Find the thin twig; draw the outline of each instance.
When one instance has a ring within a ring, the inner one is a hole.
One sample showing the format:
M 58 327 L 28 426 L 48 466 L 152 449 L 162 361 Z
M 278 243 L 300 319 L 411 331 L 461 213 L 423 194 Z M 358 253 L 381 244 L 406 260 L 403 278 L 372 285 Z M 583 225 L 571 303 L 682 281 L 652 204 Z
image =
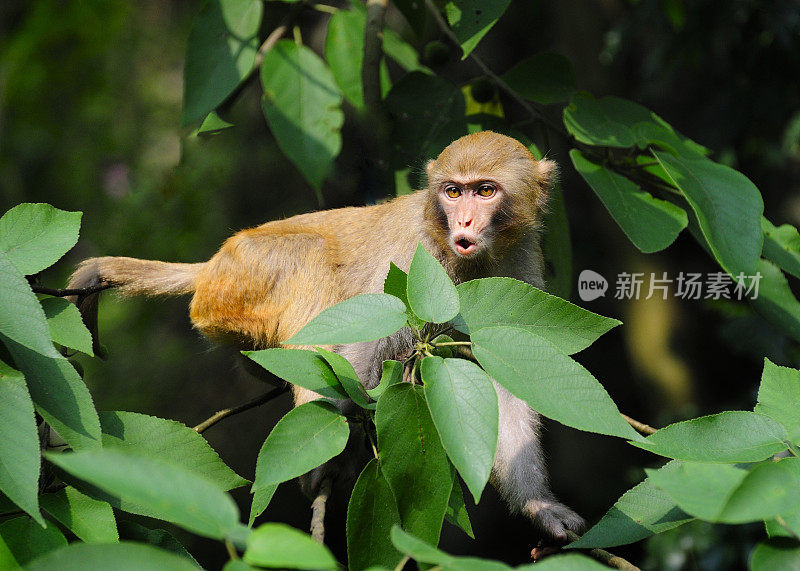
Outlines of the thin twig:
M 364 56 L 362 66 L 362 86 L 365 105 L 368 110 L 374 112 L 378 109 L 381 101 L 380 63 L 381 61 L 384 18 L 387 7 L 388 0 L 367 0 L 366 7 L 367 12 L 364 42 Z
M 610 567 L 627 571 L 641 571 L 639 567 L 620 557 L 598 548 L 587 551 L 589 555 L 594 558 Z M 570 541 L 575 541 L 579 539 L 579 536 L 575 533 L 567 529 L 567 535 Z
M 239 559 L 238 553 L 237 553 L 236 549 L 231 540 L 227 539 L 225 541 L 225 546 L 229 556 L 230 560 L 235 560 Z
M 219 411 L 193 428 L 197 433 L 201 433 L 220 421 L 228 417 L 256 407 L 266 403 L 281 395 L 288 390 L 287 387 L 277 387 L 249 401 L 231 408 L 223 409 Z
M 635 429 L 642 434 L 649 435 L 653 434 L 658 430 L 646 424 L 636 420 L 622 413 L 622 417 Z
M 395 568 L 394 571 L 402 571 L 406 564 L 410 561 L 411 557 L 409 555 L 405 555 L 400 561 Z
M 278 25 L 267 37 L 260 47 L 255 57 L 251 74 L 255 72 L 259 69 L 267 52 L 269 52 L 274 46 L 294 24 L 294 22 L 298 16 L 308 5 L 304 2 L 297 2 Z
M 310 528 L 310 532 L 313 539 L 323 545 L 325 532 L 324 521 L 326 509 L 326 503 L 330 495 L 331 489 L 331 480 L 325 477 L 322 481 L 317 495 L 312 504 L 312 515 Z
M 480 70 L 496 84 L 499 88 L 505 92 L 528 112 L 529 114 L 546 123 L 549 127 L 567 137 L 568 135 L 564 127 L 547 116 L 542 111 L 536 104 L 533 104 L 520 95 L 512 88 L 499 76 L 477 55 L 472 51 L 468 57 L 478 66 Z M 438 9 L 431 0 L 425 0 L 426 7 L 433 17 L 442 32 L 455 44 L 460 46 L 460 42 L 452 31 L 447 23 L 442 16 Z
M 49 295 L 57 297 L 76 296 L 88 296 L 113 287 L 113 284 L 105 283 L 83 288 L 73 288 L 57 289 L 36 285 L 32 285 L 31 287 L 34 293 Z
M 793 537 L 800 542 L 800 537 L 786 522 L 782 517 L 776 515 L 775 521 L 780 525 Z

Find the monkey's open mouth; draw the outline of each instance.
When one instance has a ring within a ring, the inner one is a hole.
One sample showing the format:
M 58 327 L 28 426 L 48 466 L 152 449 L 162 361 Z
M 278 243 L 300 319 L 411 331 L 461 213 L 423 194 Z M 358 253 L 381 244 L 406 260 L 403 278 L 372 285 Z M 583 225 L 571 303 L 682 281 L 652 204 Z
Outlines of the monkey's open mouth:
M 466 238 L 459 238 L 455 243 L 455 248 L 457 252 L 463 255 L 469 255 L 473 253 L 478 249 L 477 244 L 473 242 Z

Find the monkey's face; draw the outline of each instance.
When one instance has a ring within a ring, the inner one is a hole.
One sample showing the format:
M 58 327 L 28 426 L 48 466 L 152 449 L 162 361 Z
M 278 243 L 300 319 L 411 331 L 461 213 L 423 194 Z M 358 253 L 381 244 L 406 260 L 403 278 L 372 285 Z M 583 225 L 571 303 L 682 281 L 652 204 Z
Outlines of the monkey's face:
M 468 258 L 474 257 L 488 250 L 491 245 L 493 221 L 504 199 L 504 189 L 498 182 L 491 180 L 462 180 L 448 180 L 439 185 L 438 199 L 441 210 L 446 217 L 449 231 L 449 245 L 458 256 Z

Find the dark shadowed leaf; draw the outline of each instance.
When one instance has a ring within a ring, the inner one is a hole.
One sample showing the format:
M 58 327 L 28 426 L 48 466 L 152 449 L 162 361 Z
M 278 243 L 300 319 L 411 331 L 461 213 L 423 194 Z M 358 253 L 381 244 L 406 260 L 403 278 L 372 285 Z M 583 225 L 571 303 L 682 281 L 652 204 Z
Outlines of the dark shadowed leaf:
M 800 235 L 795 227 L 787 224 L 776 227 L 766 219 L 761 217 L 761 226 L 764 233 L 763 256 L 796 277 L 800 277 Z
M 188 41 L 184 74 L 184 104 L 182 121 L 184 126 L 199 120 L 223 102 L 239 84 L 252 70 L 259 43 L 258 35 L 263 11 L 263 3 L 259 0 L 206 0 L 193 25 Z
M 281 40 L 265 55 L 261 67 L 261 77 L 264 93 L 262 100 L 262 108 L 271 130 L 282 150 L 318 193 L 328 175 L 341 148 L 341 128 L 345 117 L 341 110 L 342 96 L 330 71 L 323 60 L 308 47 L 299 45 L 290 40 Z
M 800 341 L 800 304 L 791 289 L 785 276 L 777 266 L 764 259 L 758 259 L 754 276 L 760 275 L 757 291 L 758 296 L 754 299 L 752 293 L 747 296 L 758 313 L 788 335 Z M 749 280 L 745 278 L 745 284 L 750 284 Z
M 464 501 L 463 492 L 459 478 L 454 478 L 453 486 L 445 515 L 446 521 L 463 530 L 470 538 L 475 539 L 468 512 Z
M 510 0 L 451 0 L 445 5 L 445 9 L 448 21 L 463 50 L 463 59 L 467 57 L 485 35 L 503 14 L 510 3 Z
M 679 157 L 654 150 L 653 154 L 683 194 L 696 214 L 700 228 L 716 259 L 725 270 L 734 277 L 741 272 L 752 275 L 762 250 L 763 234 L 760 221 L 763 210 L 763 202 L 759 191 L 749 179 L 734 169 L 714 162 L 704 157 L 694 158 Z
M 643 252 L 648 253 L 659 251 L 669 246 L 688 223 L 686 212 L 679 207 L 669 202 L 655 198 L 649 193 L 641 190 L 637 185 L 626 178 L 588 160 L 577 150 L 573 150 L 569 152 L 574 166 L 588 184 L 594 191 L 617 223 L 634 245 Z
M 537 54 L 519 62 L 501 77 L 511 88 L 524 97 L 545 105 L 568 101 L 577 89 L 574 72 L 570 62 L 567 58 L 559 54 L 546 52 Z
M 132 540 L 148 544 L 180 556 L 195 564 L 199 567 L 199 565 L 194 558 L 174 536 L 165 530 L 161 529 L 152 529 L 131 521 L 121 521 L 119 525 L 121 535 L 126 540 Z
M 349 569 L 356 571 L 369 568 L 375 565 L 381 565 L 391 568 L 396 566 L 401 557 L 390 541 L 389 535 L 393 526 L 401 524 L 395 498 L 388 483 L 382 474 L 377 459 L 373 458 L 361 472 L 350 497 L 347 514 L 347 540 Z
M 375 419 L 381 460 L 381 471 L 389 483 L 396 499 L 403 527 L 418 536 L 433 543 L 437 543 L 452 487 L 453 475 L 444 449 L 426 404 L 423 387 L 400 382 L 388 388 L 378 402 Z
M 655 487 L 648 478 L 638 485 L 624 493 L 600 521 L 569 546 L 573 548 L 585 548 L 610 547 L 629 544 L 676 527 L 694 519 L 679 508 L 673 499 L 663 491 Z
M 0 545 L 5 543 L 5 550 L 0 546 L 0 569 L 15 569 L 42 555 L 67 545 L 67 540 L 57 526 L 51 522 L 46 522 L 44 527 L 27 516 L 20 516 L 6 521 L 0 524 Z

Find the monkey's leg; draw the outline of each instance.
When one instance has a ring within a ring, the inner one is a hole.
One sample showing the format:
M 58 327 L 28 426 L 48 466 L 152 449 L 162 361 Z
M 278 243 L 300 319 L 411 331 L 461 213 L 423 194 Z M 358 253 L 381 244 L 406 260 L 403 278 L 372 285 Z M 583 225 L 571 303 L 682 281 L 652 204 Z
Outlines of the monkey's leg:
M 558 501 L 549 488 L 543 454 L 541 449 L 539 433 L 539 415 L 526 404 L 495 382 L 499 404 L 499 431 L 497 452 L 490 480 L 514 511 L 520 511 L 529 518 L 541 533 L 550 539 L 562 544 L 567 542 L 567 530 L 578 532 L 586 525 L 581 517 Z

